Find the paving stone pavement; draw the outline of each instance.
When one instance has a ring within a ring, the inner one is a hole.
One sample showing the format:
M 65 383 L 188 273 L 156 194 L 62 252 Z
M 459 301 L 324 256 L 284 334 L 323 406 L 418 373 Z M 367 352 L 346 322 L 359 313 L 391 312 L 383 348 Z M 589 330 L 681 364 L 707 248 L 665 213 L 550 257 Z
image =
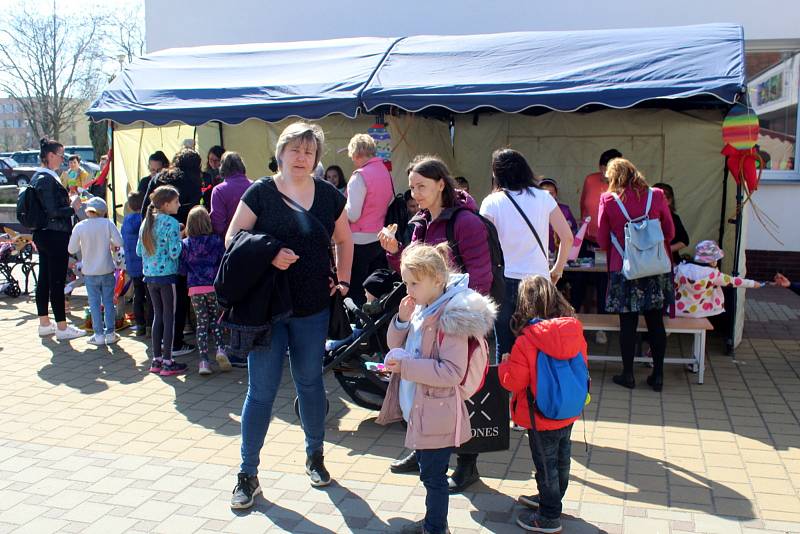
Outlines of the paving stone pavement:
M 146 373 L 146 344 L 125 331 L 119 345 L 94 349 L 83 338 L 66 343 L 36 337 L 35 306 L 30 298 L 0 298 L 0 354 L 5 364 L 0 392 L 0 533 L 66 533 L 341 532 L 391 532 L 423 516 L 425 491 L 416 476 L 390 474 L 388 464 L 403 454 L 403 430 L 398 426 L 387 428 L 374 424 L 375 413 L 353 405 L 332 377 L 325 377 L 331 403 L 326 436 L 326 462 L 336 482 L 327 489 L 311 489 L 304 474 L 303 435 L 292 407 L 293 392 L 287 372 L 275 406 L 275 415 L 263 450 L 260 477 L 264 493 L 251 513 L 234 513 L 227 507 L 239 460 L 239 421 L 247 374 L 241 370 L 205 377 L 196 374 L 196 354 L 183 359 L 192 365 L 189 375 L 165 379 Z M 736 362 L 721 354 L 721 342 L 711 339 L 705 385 L 696 385 L 695 376 L 678 366 L 667 366 L 664 392 L 659 396 L 644 386 L 631 391 L 614 386 L 609 379 L 619 365 L 592 365 L 592 400 L 582 421 L 575 425 L 571 481 L 564 503 L 565 533 L 741 533 L 800 532 L 800 343 L 797 336 L 770 337 L 756 327 L 738 348 Z M 473 491 L 451 498 L 449 520 L 454 533 L 523 532 L 513 524 L 517 496 L 534 492 L 531 456 L 523 433 L 513 432 L 510 451 L 482 455 L 478 464 L 484 480 Z M 761 290 L 748 319 L 756 324 L 761 317 L 791 333 L 798 315 L 766 316 L 777 305 L 800 311 L 800 299 L 780 290 Z M 672 335 L 668 350 L 673 353 L 689 350 L 691 339 Z M 86 300 L 73 296 L 71 320 L 78 321 Z M 642 366 L 635 371 L 641 387 L 649 370 Z

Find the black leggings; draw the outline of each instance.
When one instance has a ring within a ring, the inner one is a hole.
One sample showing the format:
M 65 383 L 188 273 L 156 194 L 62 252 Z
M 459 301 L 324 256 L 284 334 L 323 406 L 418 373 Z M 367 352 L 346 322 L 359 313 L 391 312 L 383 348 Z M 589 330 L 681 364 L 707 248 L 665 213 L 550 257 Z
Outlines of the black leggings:
M 175 286 L 176 290 L 175 301 L 174 334 L 173 341 L 173 350 L 180 350 L 184 344 L 183 332 L 184 330 L 190 305 L 190 300 L 188 294 L 187 279 L 185 276 L 177 275 Z
M 350 282 L 351 286 L 348 295 L 356 305 L 361 306 L 366 302 L 366 298 L 363 287 L 364 280 L 377 269 L 387 267 L 386 253 L 378 242 L 362 245 L 354 245 L 354 251 Z M 373 295 L 378 299 L 382 295 Z
M 38 252 L 39 274 L 35 293 L 38 317 L 48 317 L 48 300 L 52 308 L 54 317 L 56 322 L 61 322 L 66 320 L 64 287 L 65 287 L 69 255 L 67 250 L 70 237 L 70 233 L 52 230 L 38 230 L 33 232 L 33 240 Z
M 664 325 L 662 309 L 644 311 L 643 313 L 647 327 L 648 338 L 654 365 L 654 375 L 658 376 L 662 375 L 666 344 L 666 333 Z M 624 374 L 633 374 L 633 361 L 636 350 L 639 312 L 619 313 L 620 323 L 620 346 L 623 362 Z
M 148 292 L 146 285 L 142 276 L 134 277 L 132 279 L 134 293 L 133 298 L 133 305 L 135 320 L 137 326 L 144 326 L 148 324 L 152 324 L 153 315 L 152 310 L 152 306 L 150 306 Z
M 175 316 L 176 288 L 175 284 L 157 284 L 147 283 L 149 293 L 154 316 L 151 333 L 152 339 L 152 349 L 154 359 L 163 358 L 170 361 L 172 355 L 172 345 L 175 328 Z

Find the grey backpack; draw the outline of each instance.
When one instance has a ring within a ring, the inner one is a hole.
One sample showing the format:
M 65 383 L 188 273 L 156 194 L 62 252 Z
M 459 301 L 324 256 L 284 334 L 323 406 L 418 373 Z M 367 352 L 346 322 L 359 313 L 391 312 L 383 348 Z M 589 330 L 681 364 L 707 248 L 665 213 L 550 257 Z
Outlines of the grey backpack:
M 625 245 L 623 249 L 612 231 L 611 236 L 612 243 L 621 256 L 623 261 L 622 272 L 626 279 L 631 280 L 662 274 L 669 273 L 673 267 L 664 245 L 664 236 L 660 220 L 648 218 L 651 207 L 653 190 L 649 187 L 647 201 L 644 215 L 635 219 L 631 218 L 622 202 L 617 194 L 613 193 L 614 198 L 627 222 L 624 227 Z

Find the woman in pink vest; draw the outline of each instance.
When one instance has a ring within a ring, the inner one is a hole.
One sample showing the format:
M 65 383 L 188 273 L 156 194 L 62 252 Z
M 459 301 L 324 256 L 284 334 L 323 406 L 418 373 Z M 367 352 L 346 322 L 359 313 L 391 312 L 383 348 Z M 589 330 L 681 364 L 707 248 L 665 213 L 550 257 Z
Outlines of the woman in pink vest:
M 357 305 L 361 306 L 366 300 L 363 288 L 363 283 L 367 276 L 378 269 L 387 267 L 385 253 L 378 240 L 378 234 L 383 227 L 388 207 L 394 196 L 392 178 L 382 159 L 376 156 L 376 146 L 372 137 L 366 134 L 357 134 L 349 141 L 348 154 L 356 168 L 347 184 L 347 202 L 345 208 L 353 237 L 354 252 L 351 276 L 351 287 L 350 296 Z

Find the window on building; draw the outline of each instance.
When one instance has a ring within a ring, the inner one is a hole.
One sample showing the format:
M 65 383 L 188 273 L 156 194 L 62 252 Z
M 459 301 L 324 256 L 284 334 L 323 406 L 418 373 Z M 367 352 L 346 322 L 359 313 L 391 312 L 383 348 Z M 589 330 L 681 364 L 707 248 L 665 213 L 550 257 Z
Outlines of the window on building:
M 746 62 L 749 98 L 750 104 L 759 116 L 760 128 L 758 143 L 758 150 L 765 163 L 764 179 L 785 179 L 800 180 L 800 170 L 797 163 L 798 155 L 798 96 L 800 96 L 800 49 L 784 51 L 750 51 L 746 53 Z

